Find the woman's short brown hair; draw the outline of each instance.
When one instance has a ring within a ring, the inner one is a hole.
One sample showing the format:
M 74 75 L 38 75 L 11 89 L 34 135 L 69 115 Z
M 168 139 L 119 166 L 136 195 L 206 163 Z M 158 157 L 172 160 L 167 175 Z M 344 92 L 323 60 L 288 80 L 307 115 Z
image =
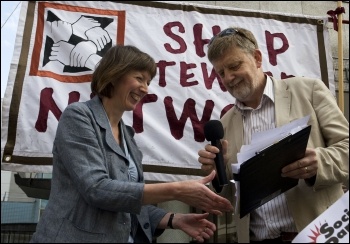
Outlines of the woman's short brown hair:
M 149 72 L 152 80 L 156 74 L 156 64 L 153 58 L 148 54 L 143 52 L 134 46 L 128 45 L 117 45 L 110 48 L 104 55 L 97 65 L 92 77 L 91 88 L 92 93 L 101 97 L 111 97 L 113 89 L 112 81 L 114 83 L 122 78 L 126 74 L 131 71 L 145 71 Z

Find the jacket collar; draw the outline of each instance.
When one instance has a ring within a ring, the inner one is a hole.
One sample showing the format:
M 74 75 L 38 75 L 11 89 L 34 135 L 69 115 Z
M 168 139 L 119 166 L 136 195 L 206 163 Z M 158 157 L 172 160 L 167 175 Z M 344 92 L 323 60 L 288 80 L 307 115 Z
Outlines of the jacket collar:
M 97 124 L 106 131 L 105 141 L 110 148 L 116 153 L 128 160 L 124 152 L 115 140 L 110 127 L 109 120 L 105 111 L 101 100 L 98 96 L 94 96 L 92 99 L 86 102 L 88 106 L 91 110 L 95 119 Z M 142 153 L 138 148 L 136 143 L 134 139 L 133 139 L 135 132 L 133 128 L 124 124 L 123 120 L 121 118 L 120 122 L 120 126 L 121 130 L 123 130 L 126 143 L 128 147 L 128 151 L 133 158 L 137 167 L 139 172 L 142 172 L 141 166 L 142 158 Z M 143 179 L 143 178 L 140 174 L 140 178 Z
M 105 111 L 101 100 L 98 96 L 94 96 L 92 99 L 86 102 L 88 106 L 91 110 L 95 119 L 97 124 L 102 128 L 105 130 L 106 134 L 105 138 L 106 142 L 111 149 L 118 154 L 126 158 L 125 154 L 121 148 L 117 143 L 114 137 L 111 129 L 110 126 L 109 120 Z M 122 126 L 124 128 L 124 124 L 122 120 L 120 122 Z
M 283 80 L 277 80 L 272 77 L 271 78 L 274 84 L 275 102 L 275 111 L 276 127 L 278 127 L 290 122 L 291 100 L 291 93 L 289 89 L 288 84 Z

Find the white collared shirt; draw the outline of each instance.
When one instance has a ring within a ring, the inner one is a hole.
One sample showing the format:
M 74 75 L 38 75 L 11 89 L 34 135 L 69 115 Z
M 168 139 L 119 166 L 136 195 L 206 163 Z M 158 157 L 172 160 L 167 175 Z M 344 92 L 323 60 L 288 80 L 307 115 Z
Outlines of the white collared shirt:
M 257 209 L 250 214 L 250 239 L 254 241 L 269 239 L 273 239 L 279 237 L 281 232 L 297 232 L 294 221 L 290 213 L 284 193 L 283 193 L 278 196 Z M 236 108 L 243 114 L 244 144 L 250 144 L 252 133 L 255 132 L 268 130 L 276 127 L 275 116 L 273 83 L 270 77 L 267 76 L 266 84 L 262 98 L 258 107 L 255 109 L 246 106 L 242 103 L 236 100 Z

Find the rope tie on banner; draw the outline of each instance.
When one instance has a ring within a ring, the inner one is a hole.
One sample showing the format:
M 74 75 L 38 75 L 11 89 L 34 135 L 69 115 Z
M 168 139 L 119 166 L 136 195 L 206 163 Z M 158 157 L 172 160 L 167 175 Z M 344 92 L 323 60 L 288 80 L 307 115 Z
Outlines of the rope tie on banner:
M 337 15 L 340 14 L 345 13 L 345 8 L 343 7 L 338 7 L 334 10 L 331 10 L 327 11 L 327 14 L 330 15 L 333 21 L 333 26 L 334 30 L 338 31 L 338 19 Z

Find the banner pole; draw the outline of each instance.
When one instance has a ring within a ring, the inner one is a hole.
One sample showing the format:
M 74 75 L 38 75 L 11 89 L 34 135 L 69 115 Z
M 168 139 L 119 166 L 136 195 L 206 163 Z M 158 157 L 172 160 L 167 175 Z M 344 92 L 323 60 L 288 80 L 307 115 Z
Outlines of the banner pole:
M 344 97 L 343 78 L 343 47 L 342 28 L 342 13 L 339 13 L 338 16 L 338 63 L 338 105 L 342 112 L 344 113 Z M 342 7 L 342 1 L 338 1 L 337 3 L 337 7 L 340 8 Z

